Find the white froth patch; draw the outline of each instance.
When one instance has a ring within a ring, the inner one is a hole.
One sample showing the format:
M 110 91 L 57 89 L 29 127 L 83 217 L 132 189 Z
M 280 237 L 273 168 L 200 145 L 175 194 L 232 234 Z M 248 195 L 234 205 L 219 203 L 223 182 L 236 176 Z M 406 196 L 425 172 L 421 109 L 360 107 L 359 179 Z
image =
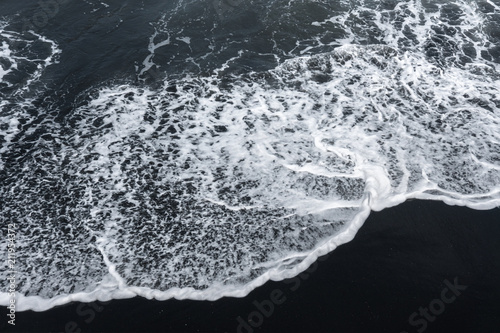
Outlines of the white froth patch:
M 191 42 L 191 38 L 189 37 L 177 37 L 176 39 L 185 43 L 189 45 Z

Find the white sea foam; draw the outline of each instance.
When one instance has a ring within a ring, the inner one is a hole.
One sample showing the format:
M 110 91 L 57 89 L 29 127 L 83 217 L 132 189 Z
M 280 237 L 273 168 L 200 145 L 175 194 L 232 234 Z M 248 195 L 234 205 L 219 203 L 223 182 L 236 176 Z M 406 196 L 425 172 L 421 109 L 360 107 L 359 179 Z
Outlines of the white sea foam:
M 223 87 L 217 74 L 201 78 L 188 76 L 175 81 L 166 81 L 160 90 L 127 84 L 90 89 L 87 101 L 77 106 L 61 125 L 53 125 L 51 140 L 40 139 L 33 154 L 5 168 L 6 180 L 0 189 L 5 204 L 1 211 L 4 218 L 19 221 L 18 257 L 20 268 L 18 310 L 43 310 L 72 301 L 87 301 L 140 296 L 159 299 L 217 299 L 224 296 L 243 296 L 269 280 L 281 280 L 305 270 L 318 257 L 351 240 L 372 210 L 380 210 L 413 198 L 441 200 L 449 204 L 485 209 L 500 206 L 500 87 L 497 64 L 483 56 L 467 61 L 426 52 L 435 25 L 439 25 L 439 8 L 429 14 L 417 1 L 394 8 L 407 13 L 404 23 L 415 28 L 416 36 L 405 43 L 395 22 L 384 19 L 384 12 L 373 21 L 386 45 L 344 45 L 331 52 L 292 58 L 271 71 L 236 76 Z M 465 3 L 460 3 L 468 29 L 480 29 L 481 22 L 472 20 L 478 13 Z M 488 49 L 487 40 L 473 39 L 478 53 Z M 348 40 L 354 42 L 364 33 L 351 31 Z M 310 22 L 321 26 L 350 19 Z M 0 293 L 0 304 L 8 303 L 7 293 Z M 169 46 L 152 38 L 150 46 Z M 452 37 L 464 42 L 470 34 Z M 152 65 L 152 56 L 144 64 Z

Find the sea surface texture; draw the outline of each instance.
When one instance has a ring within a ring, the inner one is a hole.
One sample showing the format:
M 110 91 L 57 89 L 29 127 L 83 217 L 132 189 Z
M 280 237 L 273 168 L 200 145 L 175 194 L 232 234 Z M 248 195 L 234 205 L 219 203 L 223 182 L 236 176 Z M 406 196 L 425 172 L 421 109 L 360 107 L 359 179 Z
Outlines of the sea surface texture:
M 369 214 L 412 198 L 437 200 L 482 210 L 500 206 L 500 1 L 289 0 L 57 1 L 7 1 L 0 2 L 0 214 L 2 239 L 7 239 L 7 224 L 16 224 L 17 309 L 42 311 L 74 300 L 85 301 L 140 296 L 159 299 L 216 299 L 226 296 L 243 296 L 267 281 L 292 277 L 306 269 L 319 256 L 352 239 Z M 10 299 L 4 287 L 0 292 L 0 305 L 7 305 Z M 0 269 L 0 281 L 7 281 L 7 270 Z M 7 242 L 1 242 L 0 253 L 7 254 Z

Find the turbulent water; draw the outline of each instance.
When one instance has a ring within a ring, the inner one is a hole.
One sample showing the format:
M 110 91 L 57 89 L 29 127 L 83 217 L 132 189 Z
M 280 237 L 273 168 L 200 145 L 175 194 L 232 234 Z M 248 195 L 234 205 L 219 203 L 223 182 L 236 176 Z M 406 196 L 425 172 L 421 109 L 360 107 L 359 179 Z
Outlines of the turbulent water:
M 130 297 L 210 299 L 245 295 L 264 282 L 294 276 L 308 267 L 317 257 L 352 239 L 371 211 L 397 205 L 410 198 L 430 199 L 482 209 L 500 206 L 500 1 L 308 1 L 174 0 L 170 4 L 142 2 L 69 1 L 47 7 L 34 2 L 19 9 L 5 1 L 0 8 L 0 68 L 0 206 L 2 225 L 16 223 L 18 310 L 43 310 L 72 301 Z M 8 293 L 0 291 L 0 304 L 8 305 Z M 0 242 L 0 251 L 7 254 L 7 242 Z M 1 281 L 7 281 L 7 271 L 1 269 Z

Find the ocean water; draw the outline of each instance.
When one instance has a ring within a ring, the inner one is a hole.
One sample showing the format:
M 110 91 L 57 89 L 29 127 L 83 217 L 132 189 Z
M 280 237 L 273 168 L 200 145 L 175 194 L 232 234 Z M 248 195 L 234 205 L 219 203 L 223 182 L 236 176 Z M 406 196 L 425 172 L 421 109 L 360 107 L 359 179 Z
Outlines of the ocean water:
M 306 1 L 176 0 L 169 3 L 138 1 L 57 1 L 17 3 L 5 1 L 0 4 L 0 217 L 3 225 L 16 223 L 17 310 L 43 311 L 68 302 L 134 297 L 214 300 L 226 296 L 242 297 L 269 280 L 280 280 L 298 275 L 322 255 L 353 239 L 371 211 L 378 211 L 413 198 L 437 200 L 482 210 L 500 206 L 500 1 Z M 8 293 L 0 289 L 0 306 L 9 304 Z M 0 252 L 7 253 L 7 242 L 0 242 Z M 7 270 L 0 270 L 1 281 L 7 281 Z M 0 231 L 6 240 L 6 226 Z

